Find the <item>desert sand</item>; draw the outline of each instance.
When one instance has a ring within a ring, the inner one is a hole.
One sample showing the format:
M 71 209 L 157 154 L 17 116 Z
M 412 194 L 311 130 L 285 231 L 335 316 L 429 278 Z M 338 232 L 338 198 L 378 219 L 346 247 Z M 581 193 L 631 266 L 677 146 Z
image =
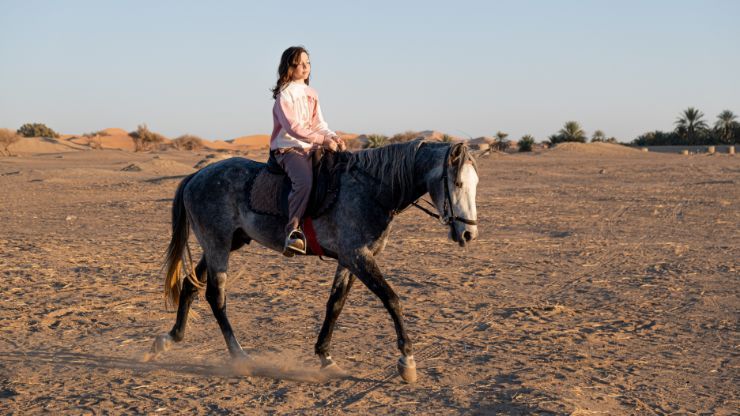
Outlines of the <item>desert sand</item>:
M 135 148 L 134 141 L 126 130 L 118 128 L 110 128 L 102 130 L 104 135 L 89 137 L 81 135 L 62 135 L 57 138 L 44 138 L 40 137 L 30 138 L 25 138 L 9 146 L 10 153 L 17 155 L 30 155 L 44 153 L 64 152 L 82 150 L 88 150 L 95 145 L 104 150 L 122 150 L 134 152 Z M 264 150 L 269 147 L 269 135 L 250 135 L 228 140 L 203 140 L 204 150 L 224 151 L 248 153 L 249 151 Z M 170 145 L 173 141 L 164 137 L 163 147 Z
M 187 174 L 209 153 L 176 151 L 137 153 L 121 150 L 80 150 L 60 142 L 38 142 L 16 157 L 0 158 L 0 334 L 0 412 L 14 414 L 156 413 L 167 414 L 628 414 L 736 414 L 739 408 L 738 337 L 740 158 L 723 155 L 679 155 L 644 153 L 613 145 L 566 146 L 531 154 L 495 154 L 480 157 L 478 197 L 479 240 L 463 250 L 447 239 L 447 229 L 420 211 L 411 209 L 398 216 L 380 266 L 401 297 L 419 371 L 418 384 L 403 384 L 394 367 L 398 354 L 392 322 L 379 301 L 359 281 L 353 288 L 335 331 L 331 354 L 349 377 L 324 378 L 312 349 L 323 317 L 336 263 L 314 257 L 287 259 L 254 243 L 232 254 L 227 289 L 228 313 L 242 346 L 254 358 L 250 365 L 232 365 L 218 327 L 202 295 L 193 303 L 199 317 L 190 319 L 185 339 L 154 362 L 141 362 L 155 336 L 170 329 L 176 314 L 164 307 L 161 265 L 170 236 L 171 201 L 180 176 Z M 265 160 L 265 151 L 253 151 L 247 157 Z

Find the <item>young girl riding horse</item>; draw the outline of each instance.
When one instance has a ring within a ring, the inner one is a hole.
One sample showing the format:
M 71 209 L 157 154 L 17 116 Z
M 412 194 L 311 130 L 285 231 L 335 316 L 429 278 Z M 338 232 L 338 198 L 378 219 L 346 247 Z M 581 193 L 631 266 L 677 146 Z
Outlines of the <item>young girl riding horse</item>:
M 308 204 L 313 181 L 312 170 L 312 153 L 321 147 L 331 151 L 342 150 L 346 147 L 342 140 L 334 131 L 330 130 L 322 114 L 316 90 L 308 86 L 311 70 L 308 52 L 301 46 L 287 48 L 282 54 L 278 70 L 278 78 L 276 86 L 271 90 L 275 101 L 273 109 L 274 126 L 270 141 L 270 151 L 291 180 L 292 188 L 288 198 L 289 210 L 289 220 L 285 229 L 286 236 L 283 254 L 290 257 L 296 253 L 305 254 L 305 239 L 299 225 Z

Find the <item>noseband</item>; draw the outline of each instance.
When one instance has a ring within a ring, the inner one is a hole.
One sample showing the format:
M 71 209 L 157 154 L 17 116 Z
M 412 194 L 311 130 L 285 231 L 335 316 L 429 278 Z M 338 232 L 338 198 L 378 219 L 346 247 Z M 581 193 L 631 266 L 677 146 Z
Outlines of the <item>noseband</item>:
M 449 159 L 453 145 L 446 152 L 443 168 L 442 180 L 444 185 L 444 199 L 442 216 L 439 215 L 421 206 L 414 202 L 411 204 L 435 218 L 439 219 L 443 225 L 450 225 L 455 221 L 470 225 L 477 225 L 477 221 L 464 218 L 455 215 L 450 191 L 448 183 L 448 167 L 450 163 Z M 455 185 L 459 187 L 462 184 L 456 180 Z M 433 206 L 434 205 L 425 200 L 424 201 Z

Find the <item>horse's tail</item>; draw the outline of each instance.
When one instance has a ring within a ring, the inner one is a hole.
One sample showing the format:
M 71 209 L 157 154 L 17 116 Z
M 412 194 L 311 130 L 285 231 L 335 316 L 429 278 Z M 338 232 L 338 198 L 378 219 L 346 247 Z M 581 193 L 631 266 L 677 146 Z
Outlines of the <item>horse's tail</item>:
M 181 289 L 181 284 L 183 273 L 184 251 L 188 249 L 189 227 L 188 215 L 184 205 L 183 198 L 184 188 L 194 175 L 190 175 L 183 179 L 177 188 L 172 208 L 172 237 L 166 252 L 166 257 L 165 262 L 166 272 L 164 284 L 164 292 L 166 305 L 178 306 Z M 192 265 L 192 259 L 188 257 L 190 264 L 190 270 L 193 270 Z

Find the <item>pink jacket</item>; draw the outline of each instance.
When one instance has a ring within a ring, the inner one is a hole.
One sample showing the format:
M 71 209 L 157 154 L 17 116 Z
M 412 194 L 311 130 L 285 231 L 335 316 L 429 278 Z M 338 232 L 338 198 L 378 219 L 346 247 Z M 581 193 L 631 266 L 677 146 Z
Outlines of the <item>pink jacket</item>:
M 322 144 L 326 138 L 336 135 L 328 126 L 322 115 L 317 92 L 312 88 L 302 83 L 292 82 L 285 86 L 275 101 L 273 109 L 273 116 L 274 126 L 270 141 L 270 149 L 291 148 L 297 148 L 308 149 Z

